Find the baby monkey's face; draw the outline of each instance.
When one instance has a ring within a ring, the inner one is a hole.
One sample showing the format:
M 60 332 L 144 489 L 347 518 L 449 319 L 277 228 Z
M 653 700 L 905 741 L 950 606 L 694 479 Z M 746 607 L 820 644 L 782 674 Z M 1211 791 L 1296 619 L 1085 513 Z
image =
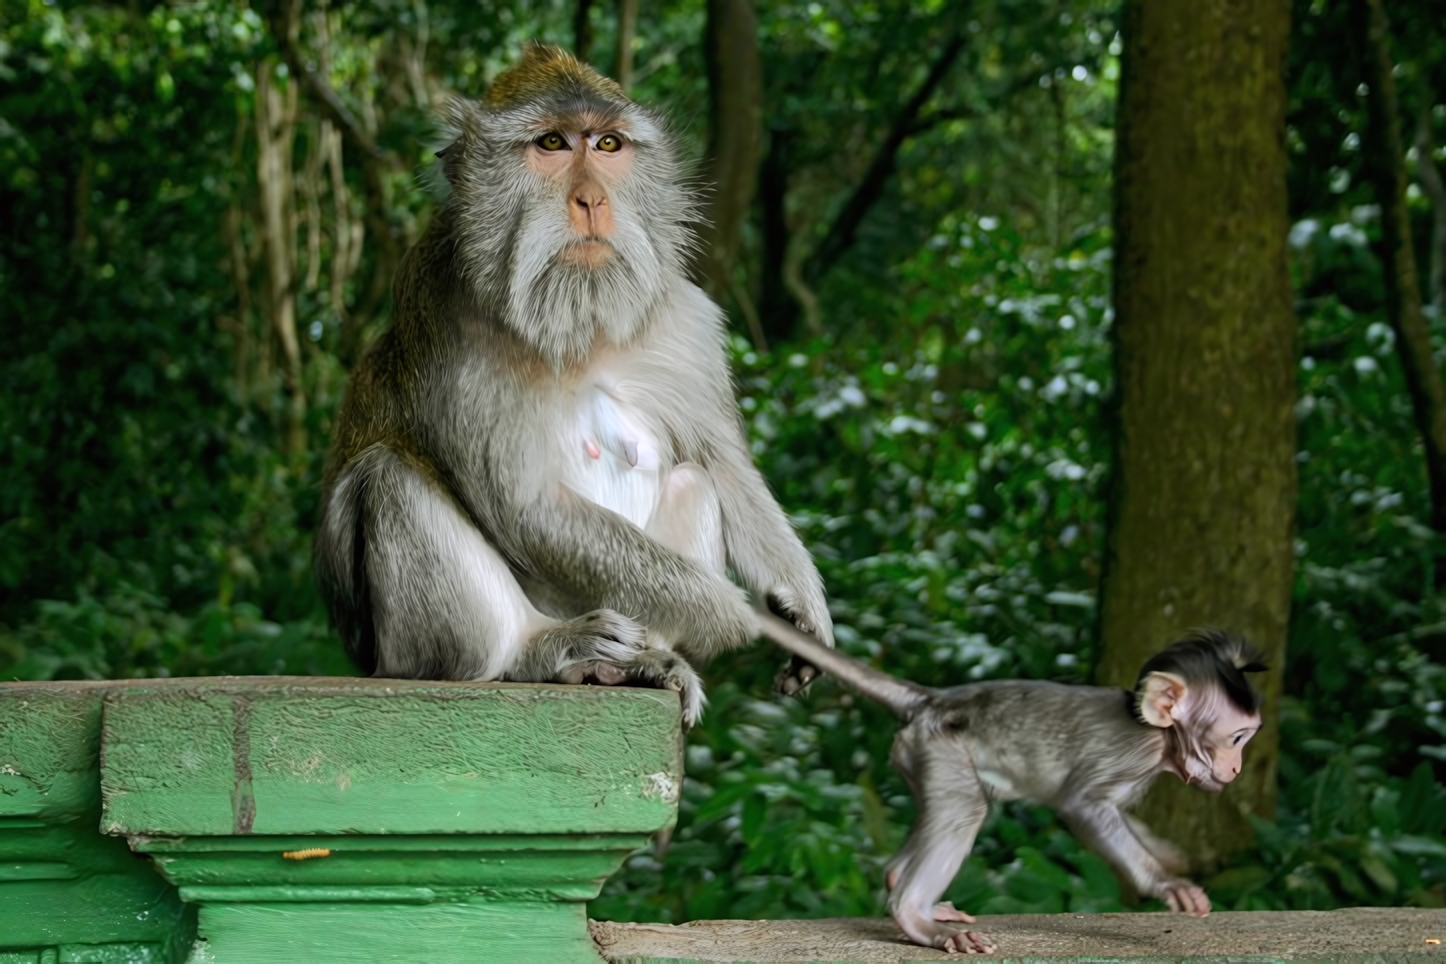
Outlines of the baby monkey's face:
M 1244 747 L 1260 728 L 1262 724 L 1259 714 L 1246 713 L 1223 699 L 1215 708 L 1215 717 L 1204 730 L 1201 741 L 1210 759 L 1209 775 L 1197 773 L 1201 787 L 1208 790 L 1219 790 L 1234 780 L 1242 768 Z

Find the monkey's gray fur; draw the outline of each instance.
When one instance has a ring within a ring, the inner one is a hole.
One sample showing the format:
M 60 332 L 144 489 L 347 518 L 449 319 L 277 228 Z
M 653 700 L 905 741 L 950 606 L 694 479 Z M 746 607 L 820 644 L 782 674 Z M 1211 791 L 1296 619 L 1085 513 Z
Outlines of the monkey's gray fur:
M 817 570 L 751 460 L 734 403 L 722 314 L 684 275 L 693 211 L 669 135 L 660 119 L 625 98 L 616 86 L 559 51 L 533 46 L 480 103 L 454 101 L 449 118 L 458 138 L 440 154 L 450 193 L 420 241 L 404 258 L 395 282 L 395 321 L 353 373 L 334 433 L 314 554 L 320 585 L 349 651 L 365 670 L 381 676 L 481 680 L 639 682 L 681 690 L 688 724 L 702 712 L 702 687 L 688 661 L 747 643 L 755 634 L 753 611 L 724 568 L 805 628 L 831 640 L 831 624 Z M 610 258 L 590 270 L 563 256 L 575 192 L 523 163 L 545 132 L 600 124 L 619 131 L 631 160 L 623 178 L 605 181 L 611 235 L 581 240 L 610 247 Z
M 905 723 L 894 740 L 891 762 L 909 784 L 918 805 L 918 816 L 908 840 L 887 868 L 890 911 L 905 934 L 918 944 L 974 953 L 992 953 L 996 946 L 985 936 L 951 926 L 974 919 L 939 900 L 970 851 L 992 802 L 1019 799 L 1054 807 L 1080 839 L 1103 856 L 1142 894 L 1166 899 L 1177 909 L 1208 911 L 1208 900 L 1198 887 L 1177 876 L 1185 864 L 1178 851 L 1126 813 L 1161 772 L 1173 771 L 1212 790 L 1221 786 L 1191 762 L 1201 745 L 1195 730 L 1204 720 L 1162 728 L 1145 724 L 1138 716 L 1147 677 L 1171 673 L 1205 696 L 1204 715 L 1220 711 L 1207 701 L 1227 697 L 1241 712 L 1255 714 L 1259 700 L 1241 674 L 1264 669 L 1254 652 L 1238 638 L 1210 631 L 1189 635 L 1145 664 L 1137 691 L 1023 680 L 989 681 L 936 690 L 891 676 L 825 646 L 765 612 L 760 617 L 762 633 L 784 649 L 835 676 L 844 685 L 886 706 Z

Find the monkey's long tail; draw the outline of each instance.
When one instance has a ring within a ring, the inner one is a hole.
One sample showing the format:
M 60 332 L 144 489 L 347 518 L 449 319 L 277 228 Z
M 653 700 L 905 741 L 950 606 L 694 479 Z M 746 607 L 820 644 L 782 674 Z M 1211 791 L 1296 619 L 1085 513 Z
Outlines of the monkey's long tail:
M 929 698 L 930 690 L 880 671 L 821 643 L 811 635 L 802 632 L 786 621 L 768 612 L 758 612 L 760 633 L 785 650 L 804 659 L 834 676 L 847 687 L 882 704 L 904 720 L 910 719 L 919 706 Z

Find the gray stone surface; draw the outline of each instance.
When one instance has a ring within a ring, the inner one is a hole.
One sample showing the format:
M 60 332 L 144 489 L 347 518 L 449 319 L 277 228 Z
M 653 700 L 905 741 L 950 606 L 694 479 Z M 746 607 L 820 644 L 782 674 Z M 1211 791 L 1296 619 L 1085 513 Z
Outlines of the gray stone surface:
M 973 928 L 989 935 L 1000 945 L 994 961 L 1054 958 L 1099 961 L 1175 962 L 1280 960 L 1350 962 L 1354 964 L 1408 960 L 1413 964 L 1435 958 L 1446 964 L 1446 945 L 1427 942 L 1446 939 L 1446 910 L 1359 908 L 1327 912 L 1221 912 L 1202 919 L 1159 913 L 1064 915 L 1008 915 L 980 917 Z M 590 922 L 592 933 L 605 959 L 614 964 L 692 964 L 696 962 L 730 962 L 734 964 L 814 964 L 820 962 L 871 964 L 955 959 L 963 957 L 906 944 L 891 921 L 872 919 L 831 919 L 810 921 L 700 921 L 678 926 Z

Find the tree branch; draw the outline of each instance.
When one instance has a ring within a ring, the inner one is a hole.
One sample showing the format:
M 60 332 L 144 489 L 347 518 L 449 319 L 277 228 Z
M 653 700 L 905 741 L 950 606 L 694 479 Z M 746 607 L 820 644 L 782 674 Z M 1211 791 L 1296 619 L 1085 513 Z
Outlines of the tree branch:
M 1431 527 L 1439 534 L 1446 534 L 1446 387 L 1433 357 L 1428 326 L 1423 311 L 1406 204 L 1406 175 L 1389 31 L 1383 0 L 1353 0 L 1350 8 L 1361 75 L 1367 86 L 1367 128 L 1361 155 L 1381 210 L 1382 239 L 1379 243 L 1387 316 L 1396 334 L 1396 344 L 1423 447 L 1432 508 Z M 1446 557 L 1438 553 L 1433 562 L 1435 587 L 1446 588 Z
M 898 149 L 910 135 L 923 109 L 965 48 L 967 40 L 963 29 L 956 29 L 951 35 L 919 88 L 903 106 L 877 150 L 865 175 L 834 220 L 823 240 L 805 263 L 803 277 L 812 287 L 830 270 L 854 242 L 858 229 L 868 211 L 882 194 L 896 167 Z
M 1446 184 L 1435 162 L 1432 132 L 1431 106 L 1429 97 L 1421 110 L 1414 141 L 1418 179 L 1422 189 L 1432 204 L 1433 214 L 1433 233 L 1431 241 L 1428 290 L 1437 314 L 1436 322 L 1440 322 L 1446 314 Z
M 348 324 L 355 330 L 343 332 L 343 356 L 353 356 L 361 347 L 361 329 L 381 308 L 390 292 L 392 275 L 399 258 L 398 243 L 390 212 L 390 201 L 385 172 L 398 163 L 397 157 L 374 142 L 323 75 L 311 70 L 306 64 L 300 44 L 301 9 L 303 0 L 280 0 L 271 8 L 270 25 L 288 69 L 323 114 L 361 154 L 366 216 L 366 231 L 375 244 L 376 260 L 367 289 L 349 312 Z M 354 357 L 342 357 L 343 364 L 350 365 Z

